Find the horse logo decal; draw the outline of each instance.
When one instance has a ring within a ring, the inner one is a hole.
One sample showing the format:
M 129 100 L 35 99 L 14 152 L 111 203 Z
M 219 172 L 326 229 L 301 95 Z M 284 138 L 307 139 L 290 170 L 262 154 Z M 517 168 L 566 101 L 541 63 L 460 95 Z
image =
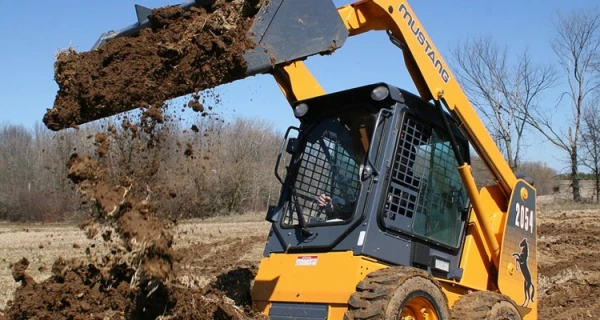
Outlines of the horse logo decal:
M 514 253 L 511 255 L 515 258 L 517 265 L 516 269 L 519 273 L 519 266 L 524 279 L 524 286 L 525 300 L 522 306 L 527 307 L 529 303 L 534 301 L 535 288 L 532 282 L 531 274 L 528 266 L 529 250 L 527 240 L 526 238 L 521 241 L 519 245 L 521 249 L 521 253 Z

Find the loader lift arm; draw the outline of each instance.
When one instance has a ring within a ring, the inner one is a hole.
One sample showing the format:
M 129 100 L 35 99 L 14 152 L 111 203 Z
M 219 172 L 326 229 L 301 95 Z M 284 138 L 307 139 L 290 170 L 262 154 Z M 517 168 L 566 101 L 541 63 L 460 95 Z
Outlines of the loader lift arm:
M 457 81 L 407 2 L 403 0 L 364 0 L 338 8 L 338 12 L 351 37 L 375 30 L 386 31 L 393 43 L 402 49 L 406 66 L 423 100 L 433 100 L 437 104 L 441 102 L 455 119 L 490 172 L 506 199 L 507 204 L 517 180 L 512 171 Z M 289 103 L 323 94 L 325 92 L 300 60 L 288 65 L 276 68 L 273 74 Z M 498 268 L 500 246 L 493 232 L 488 218 L 484 216 L 486 212 L 483 207 L 468 163 L 464 162 L 458 166 L 462 179 L 466 186 L 478 221 L 482 229 L 494 263 Z

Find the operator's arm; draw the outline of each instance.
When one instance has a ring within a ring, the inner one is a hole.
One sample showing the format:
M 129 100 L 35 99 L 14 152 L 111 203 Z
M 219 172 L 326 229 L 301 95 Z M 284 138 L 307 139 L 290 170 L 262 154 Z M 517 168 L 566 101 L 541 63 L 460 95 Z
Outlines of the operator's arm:
M 327 213 L 331 213 L 352 214 L 356 201 L 351 199 L 345 199 L 341 197 L 336 196 L 332 197 L 326 194 L 321 194 L 318 199 L 318 203 L 319 207 Z

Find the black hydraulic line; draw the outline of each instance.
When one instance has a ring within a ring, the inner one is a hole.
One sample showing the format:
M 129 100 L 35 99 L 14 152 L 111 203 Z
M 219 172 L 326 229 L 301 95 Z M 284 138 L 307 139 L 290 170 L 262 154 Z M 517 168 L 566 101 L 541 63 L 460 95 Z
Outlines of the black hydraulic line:
M 447 118 L 442 106 L 439 100 L 434 100 L 434 102 L 436 106 L 444 124 L 445 128 L 448 133 L 450 140 L 451 145 L 455 155 L 455 157 L 458 163 L 458 166 L 462 166 L 465 162 L 463 156 L 458 147 L 458 145 Z
M 298 101 L 298 100 L 293 90 L 291 85 L 291 81 L 289 75 L 284 69 L 280 67 L 277 67 L 273 69 L 273 74 L 279 76 L 281 81 L 279 82 L 284 82 L 285 86 L 284 90 L 288 99 L 288 101 Z

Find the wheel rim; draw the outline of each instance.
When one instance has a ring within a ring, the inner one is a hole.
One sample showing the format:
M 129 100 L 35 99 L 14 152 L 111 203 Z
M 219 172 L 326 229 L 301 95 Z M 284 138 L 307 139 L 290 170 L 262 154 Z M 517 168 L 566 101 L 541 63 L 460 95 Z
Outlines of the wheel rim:
M 398 320 L 439 320 L 437 313 L 433 305 L 429 300 L 424 297 L 415 297 L 407 302 L 403 308 L 400 312 Z

